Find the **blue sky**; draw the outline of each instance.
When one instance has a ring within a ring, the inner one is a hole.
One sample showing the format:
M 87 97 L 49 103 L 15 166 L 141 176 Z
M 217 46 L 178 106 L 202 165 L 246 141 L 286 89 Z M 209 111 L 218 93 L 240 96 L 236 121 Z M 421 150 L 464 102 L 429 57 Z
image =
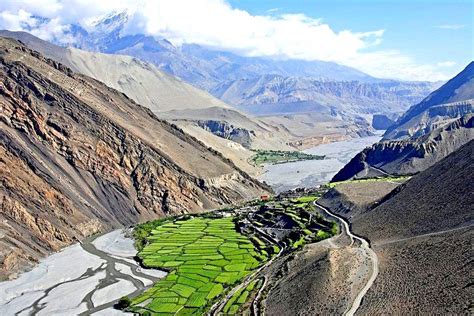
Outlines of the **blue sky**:
M 473 1 L 401 0 L 396 1 L 342 0 L 299 0 L 295 1 L 283 0 L 260 1 L 250 0 L 232 0 L 228 2 L 234 7 L 245 10 L 256 15 L 298 13 L 302 13 L 313 18 L 320 19 L 331 26 L 335 31 L 339 31 L 348 29 L 355 32 L 365 32 L 381 29 L 385 30 L 383 39 L 379 45 L 368 50 L 395 49 L 413 57 L 418 63 L 442 63 L 451 61 L 457 64 L 445 68 L 449 73 L 458 72 L 474 59 L 474 49 L 473 18 L 474 14 Z
M 229 51 L 245 56 L 258 56 L 279 59 L 297 59 L 330 61 L 356 68 L 376 77 L 409 80 L 448 80 L 464 68 L 473 58 L 473 1 L 405 0 L 392 1 L 346 0 L 274 0 L 268 1 L 246 0 L 22 0 L 0 0 L 0 29 L 28 31 L 43 39 L 66 45 L 74 44 L 74 39 L 68 31 L 72 24 L 79 24 L 86 29 L 94 30 L 94 23 L 110 13 L 127 11 L 129 18 L 121 35 L 142 34 L 168 39 L 177 46 L 187 43 L 194 43 L 213 49 Z

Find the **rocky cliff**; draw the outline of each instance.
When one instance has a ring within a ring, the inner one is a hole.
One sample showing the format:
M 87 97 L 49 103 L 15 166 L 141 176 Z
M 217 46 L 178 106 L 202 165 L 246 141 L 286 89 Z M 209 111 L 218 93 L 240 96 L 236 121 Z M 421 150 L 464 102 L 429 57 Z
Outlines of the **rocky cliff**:
M 468 114 L 447 125 L 437 129 L 423 136 L 414 139 L 394 141 L 381 141 L 365 149 L 358 154 L 333 177 L 332 181 L 336 182 L 356 178 L 362 178 L 391 175 L 405 175 L 414 174 L 424 170 L 432 165 L 474 138 L 474 114 Z
M 395 124 L 387 130 L 382 141 L 367 148 L 357 155 L 342 169 L 334 177 L 332 181 L 341 181 L 353 178 L 361 178 L 377 176 L 414 174 L 424 170 L 474 138 L 474 62 L 472 62 L 460 73 L 421 102 L 415 105 L 399 118 Z
M 395 115 L 375 114 L 374 114 L 372 118 L 372 127 L 377 130 L 386 130 L 392 126 L 395 122 L 394 117 Z
M 93 233 L 158 217 L 213 208 L 258 196 L 269 189 L 240 170 L 231 162 L 174 126 L 156 118 L 151 111 L 135 103 L 124 95 L 91 78 L 75 74 L 68 68 L 54 61 L 45 58 L 14 40 L 0 38 L 0 183 L 0 246 L 1 277 L 11 275 L 47 254 Z
M 384 135 L 384 139 L 400 139 L 419 136 L 428 132 L 465 114 L 474 112 L 474 62 L 471 62 L 465 69 L 438 89 L 433 92 L 419 103 L 414 105 L 401 116 L 394 125 L 389 128 Z
M 200 120 L 196 122 L 200 127 L 220 137 L 231 140 L 242 145 L 247 148 L 250 148 L 252 141 L 251 137 L 255 137 L 255 133 L 242 128 L 235 127 L 231 124 L 224 121 L 206 120 Z

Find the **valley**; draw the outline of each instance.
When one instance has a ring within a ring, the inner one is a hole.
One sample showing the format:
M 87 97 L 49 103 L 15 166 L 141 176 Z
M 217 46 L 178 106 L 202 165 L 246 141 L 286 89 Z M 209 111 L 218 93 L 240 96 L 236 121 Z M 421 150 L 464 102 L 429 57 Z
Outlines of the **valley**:
M 0 316 L 34 315 L 155 316 L 207 315 L 280 316 L 307 315 L 474 315 L 473 289 L 474 191 L 474 63 L 467 39 L 473 37 L 472 4 L 429 3 L 429 11 L 421 0 L 380 3 L 319 1 L 305 4 L 287 0 L 280 3 L 224 0 L 167 1 L 111 1 L 99 2 L 55 0 L 44 3 L 28 0 L 0 2 Z
M 191 216 L 187 215 L 144 223 L 129 230 L 116 230 L 106 234 L 88 238 L 45 259 L 33 270 L 23 274 L 17 279 L 0 283 L 0 288 L 6 295 L 0 303 L 0 309 L 8 313 L 31 313 L 40 315 L 54 313 L 84 313 L 98 315 L 116 313 L 113 309 L 118 299 L 125 296 L 129 298 L 124 309 L 144 314 L 148 312 L 166 314 L 201 314 L 208 309 L 215 314 L 222 312 L 232 314 L 251 308 L 255 298 L 268 284 L 265 280 L 265 274 L 275 260 L 301 249 L 305 244 L 326 239 L 337 233 L 337 225 L 314 213 L 313 201 L 322 193 L 316 191 L 311 196 L 295 194 L 290 197 L 283 196 L 269 202 L 254 201 L 240 207 Z M 75 288 L 75 299 L 65 303 L 59 293 L 67 292 Z M 63 269 L 75 265 L 74 269 Z M 42 274 L 46 268 L 49 274 Z
M 369 137 L 363 137 L 344 141 L 334 142 L 317 146 L 303 151 L 306 154 L 320 156 L 324 156 L 324 159 L 318 160 L 306 160 L 279 164 L 267 165 L 263 166 L 263 172 L 258 178 L 262 181 L 271 185 L 276 192 L 280 192 L 298 188 L 308 188 L 324 184 L 330 181 L 333 176 L 362 149 L 375 143 L 380 140 L 381 136 L 373 136 Z

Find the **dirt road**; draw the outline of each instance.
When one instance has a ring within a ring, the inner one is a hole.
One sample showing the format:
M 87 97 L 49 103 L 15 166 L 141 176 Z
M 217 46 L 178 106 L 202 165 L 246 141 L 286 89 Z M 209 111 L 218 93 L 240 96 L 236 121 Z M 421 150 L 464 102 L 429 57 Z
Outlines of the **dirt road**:
M 343 314 L 350 316 L 354 315 L 361 303 L 363 298 L 372 285 L 376 278 L 378 274 L 379 269 L 378 258 L 376 254 L 370 247 L 369 243 L 363 238 L 359 237 L 355 235 L 351 232 L 350 227 L 347 221 L 341 217 L 333 213 L 323 206 L 319 205 L 315 200 L 314 205 L 328 214 L 328 215 L 337 219 L 341 222 L 345 232 L 351 239 L 351 247 L 355 241 L 361 242 L 360 248 L 365 251 L 367 257 L 371 259 L 372 265 L 372 272 L 369 279 L 365 285 L 360 291 L 352 303 L 351 307 Z

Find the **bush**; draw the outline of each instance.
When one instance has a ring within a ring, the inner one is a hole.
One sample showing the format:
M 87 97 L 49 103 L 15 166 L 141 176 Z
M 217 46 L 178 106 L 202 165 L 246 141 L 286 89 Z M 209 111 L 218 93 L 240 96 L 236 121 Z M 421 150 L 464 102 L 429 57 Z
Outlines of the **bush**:
M 127 308 L 131 305 L 131 301 L 129 297 L 128 296 L 124 296 L 122 297 L 121 297 L 116 305 L 117 308 L 121 310 L 123 310 Z

